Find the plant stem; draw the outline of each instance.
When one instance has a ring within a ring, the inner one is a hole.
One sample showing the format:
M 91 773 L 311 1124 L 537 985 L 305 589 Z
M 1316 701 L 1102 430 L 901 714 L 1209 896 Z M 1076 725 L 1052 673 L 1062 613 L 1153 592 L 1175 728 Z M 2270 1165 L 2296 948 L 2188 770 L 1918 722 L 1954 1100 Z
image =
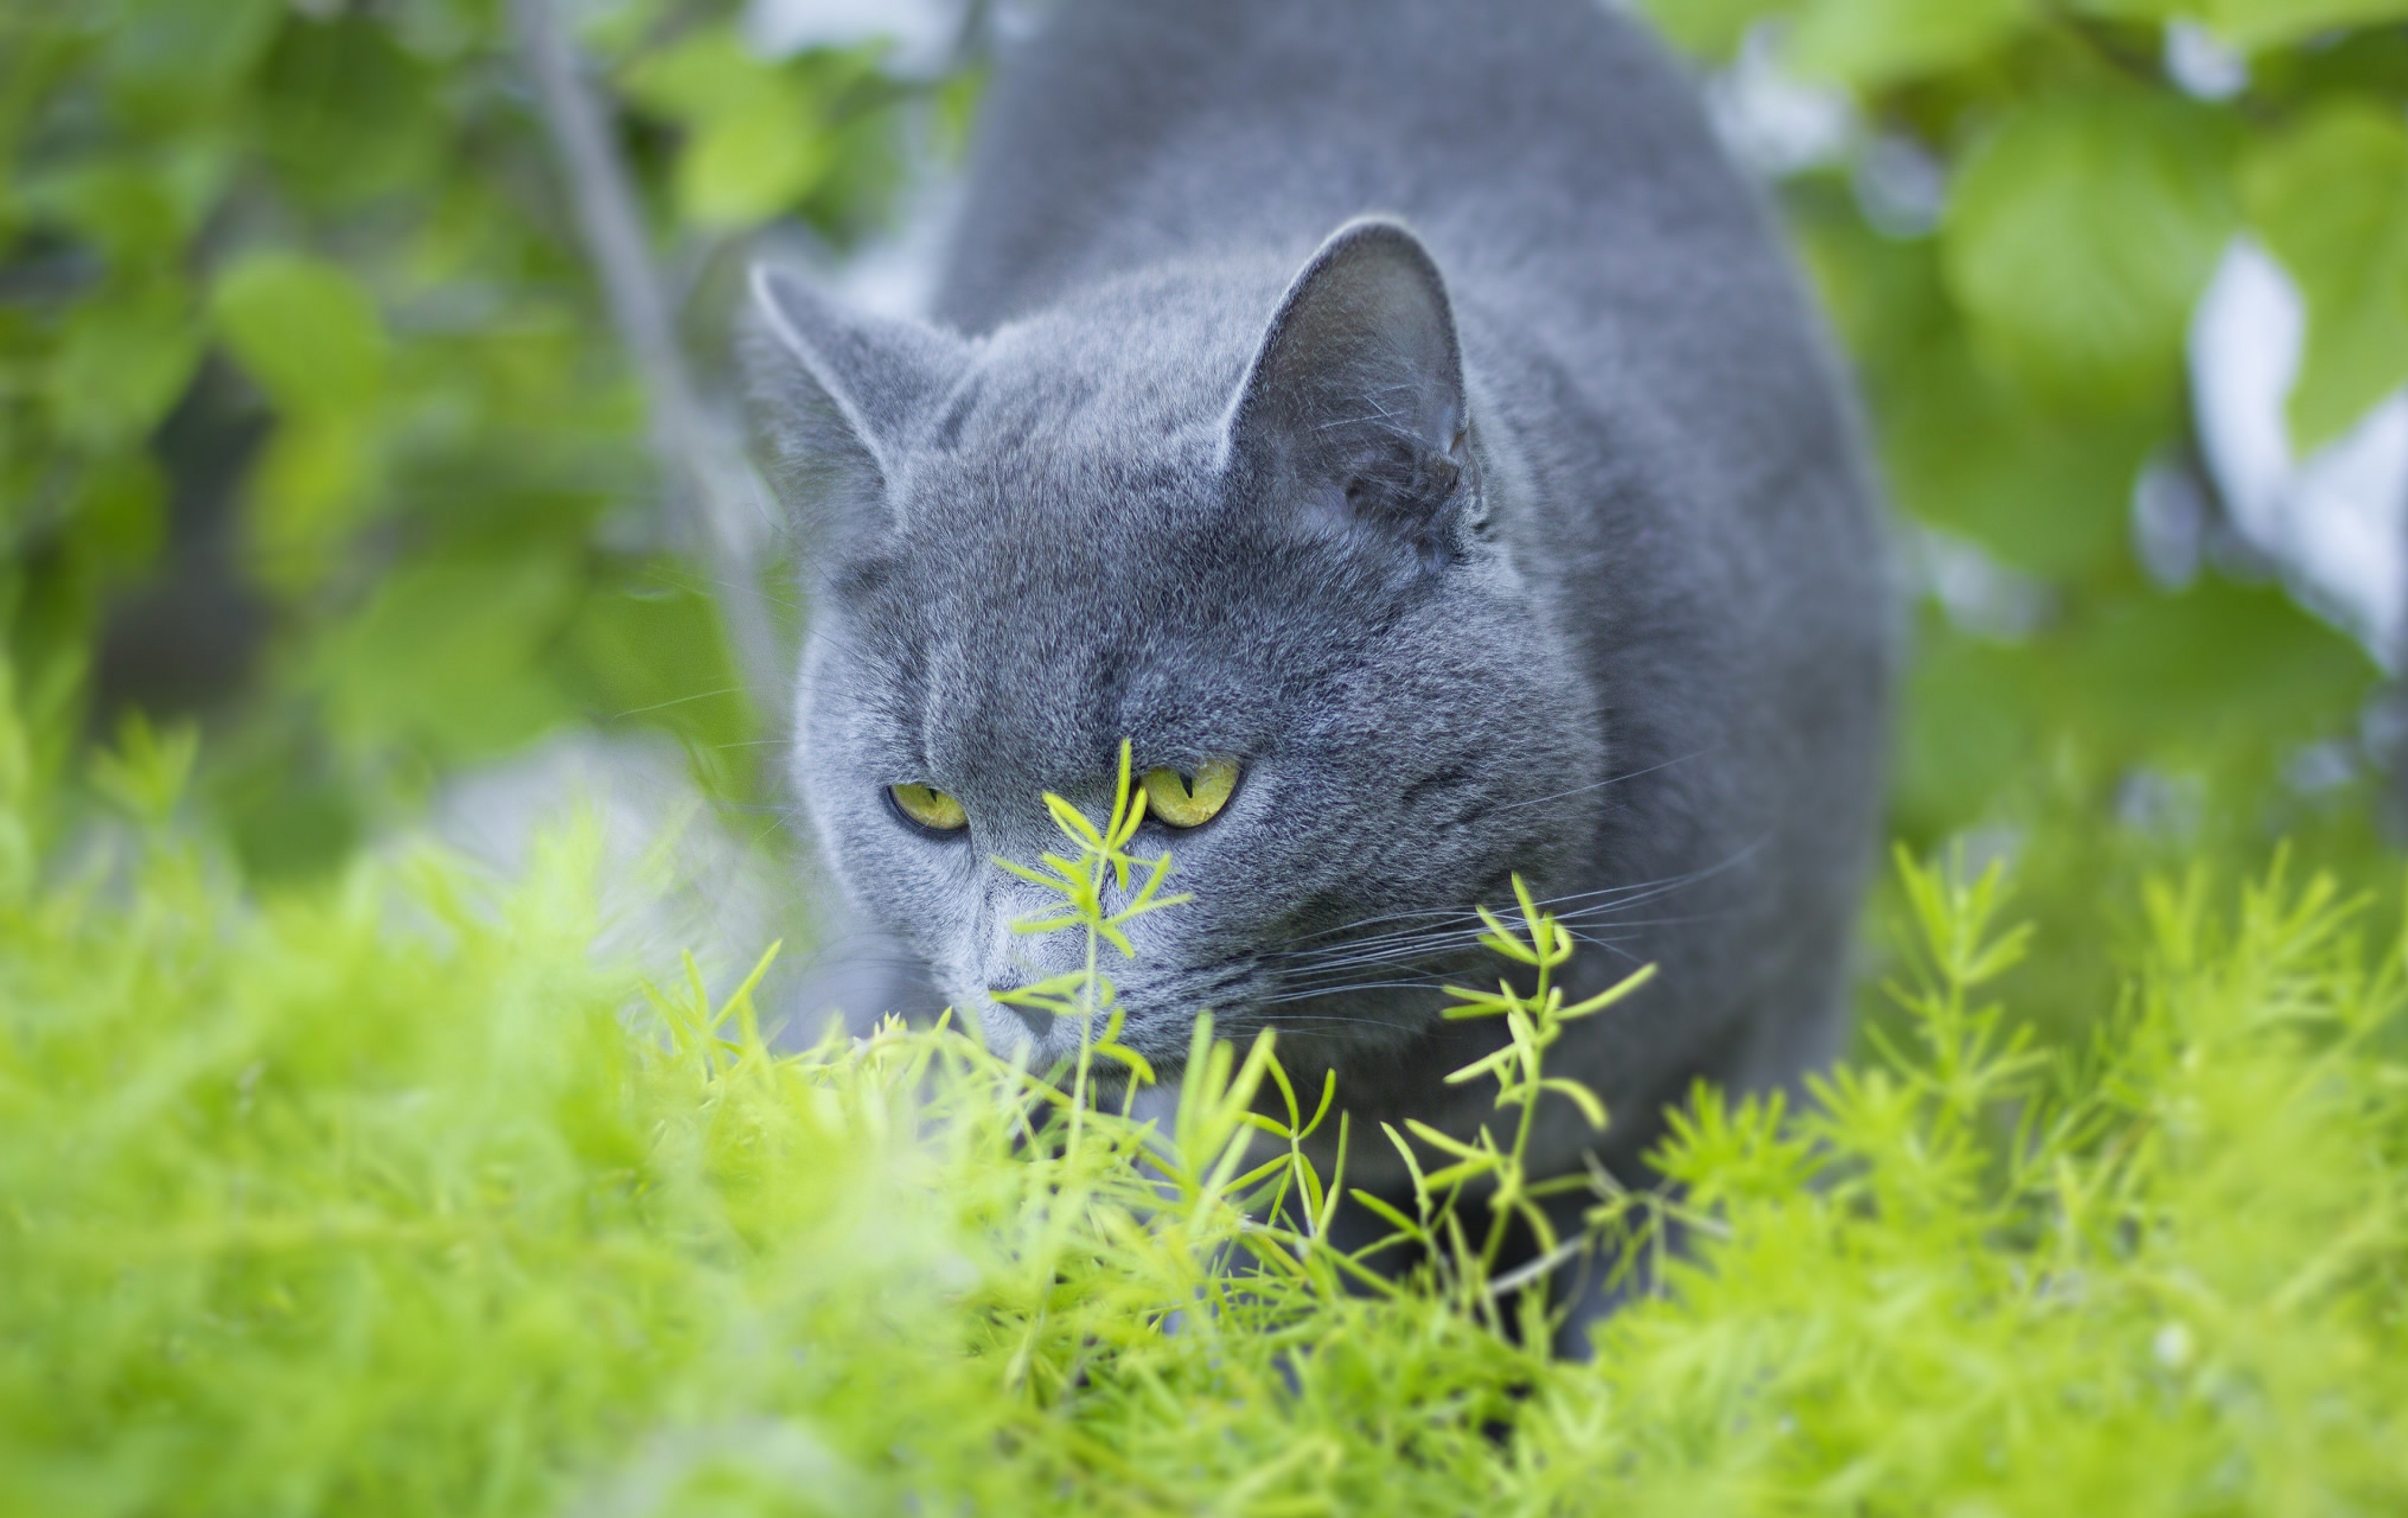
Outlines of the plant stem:
M 614 328 L 639 378 L 647 397 L 652 450 L 667 489 L 674 521 L 690 547 L 699 551 L 716 585 L 731 647 L 755 714 L 774 727 L 781 724 L 782 665 L 753 560 L 774 518 L 766 490 L 744 459 L 732 427 L 711 417 L 697 396 L 648 246 L 625 164 L 612 136 L 607 113 L 586 80 L 586 64 L 552 0 L 512 0 L 520 49 L 543 119 L 556 147 L 573 209 Z

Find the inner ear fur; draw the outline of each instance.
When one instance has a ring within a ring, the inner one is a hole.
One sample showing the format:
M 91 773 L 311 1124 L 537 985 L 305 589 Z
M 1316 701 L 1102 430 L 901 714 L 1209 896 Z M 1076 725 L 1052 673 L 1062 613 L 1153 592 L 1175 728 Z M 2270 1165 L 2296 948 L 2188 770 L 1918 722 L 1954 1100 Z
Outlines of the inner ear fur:
M 1466 451 L 1467 404 L 1458 337 L 1442 277 L 1422 242 L 1401 223 L 1381 217 L 1349 222 L 1327 239 L 1289 284 L 1240 387 L 1228 422 L 1227 448 L 1231 464 L 1280 496 L 1341 512 L 1347 520 L 1399 531 L 1431 554 L 1443 554 L 1469 462 Z

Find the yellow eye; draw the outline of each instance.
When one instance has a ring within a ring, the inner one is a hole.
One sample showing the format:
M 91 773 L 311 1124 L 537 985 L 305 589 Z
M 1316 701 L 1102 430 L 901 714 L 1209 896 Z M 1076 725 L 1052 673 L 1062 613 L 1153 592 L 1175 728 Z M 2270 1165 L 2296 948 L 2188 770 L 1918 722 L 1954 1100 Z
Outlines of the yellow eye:
M 898 809 L 912 822 L 931 830 L 948 832 L 960 830 L 968 825 L 966 810 L 960 802 L 950 795 L 923 784 L 909 783 L 889 786 L 889 794 Z
M 1228 801 L 1240 772 L 1238 759 L 1217 755 L 1200 763 L 1191 783 L 1175 768 L 1162 767 L 1148 771 L 1142 778 L 1148 810 L 1169 825 L 1183 828 L 1195 827 L 1213 818 Z

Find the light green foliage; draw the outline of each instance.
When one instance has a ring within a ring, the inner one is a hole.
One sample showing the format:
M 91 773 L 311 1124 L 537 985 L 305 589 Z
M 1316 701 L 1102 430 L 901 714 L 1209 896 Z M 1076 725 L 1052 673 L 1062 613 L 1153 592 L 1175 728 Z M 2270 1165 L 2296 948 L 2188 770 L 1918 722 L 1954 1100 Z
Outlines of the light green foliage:
M 386 341 L 373 298 L 344 268 L 322 260 L 282 251 L 259 251 L 245 258 L 219 276 L 210 298 L 215 327 L 228 352 L 262 390 L 280 419 L 255 474 L 251 537 L 262 573 L 272 582 L 299 588 L 321 579 L 353 522 L 345 508 L 371 485 L 367 421 L 382 388 Z
M 1050 852 L 1040 856 L 1041 870 L 996 855 L 991 863 L 1062 897 L 1060 909 L 1052 915 L 1036 914 L 1013 924 L 1014 931 L 1027 936 L 1074 931 L 1082 937 L 1083 963 L 1076 969 L 1000 993 L 999 1001 L 1076 1023 L 1082 1047 L 1071 1096 L 1083 1105 L 1091 1059 L 1099 1054 L 1125 1065 L 1129 1081 L 1148 1083 L 1155 1077 L 1145 1058 L 1117 1041 L 1123 1016 L 1114 986 L 1099 967 L 1099 950 L 1107 944 L 1132 960 L 1137 952 L 1124 928 L 1141 915 L 1185 903 L 1187 896 L 1159 895 L 1173 863 L 1167 851 L 1141 862 L 1126 852 L 1146 814 L 1146 791 L 1132 784 L 1132 745 L 1123 740 L 1110 810 L 1099 827 L 1063 796 L 1046 792 L 1044 804 L 1078 857 Z
M 1753 21 L 1788 8 L 1783 0 L 1685 0 L 1682 3 L 1650 7 L 1651 18 L 1670 40 L 1703 54 L 1716 55 L 1727 53 L 1737 46 Z
M 2344 430 L 2379 397 L 2408 380 L 2408 120 L 2364 101 L 2347 100 L 2327 106 L 2262 148 L 2248 165 L 2243 184 L 2255 222 L 2309 296 L 2310 328 L 2302 381 L 2291 401 L 2292 422 L 2304 441 L 2320 443 Z
M 135 729 L 95 779 L 133 819 L 36 886 L 0 875 L 0 1507 L 46 1513 L 927 1511 L 1527 1512 L 2366 1511 L 2405 1501 L 2400 1191 L 2408 1162 L 2408 932 L 2366 938 L 2364 906 L 2276 870 L 2227 912 L 2205 875 L 2151 888 L 2129 993 L 2084 1044 L 2051 1048 L 2011 1023 L 1992 992 L 2035 940 L 2007 923 L 2002 879 L 1900 865 L 1913 943 L 1895 1038 L 1819 1085 L 1811 1112 L 1698 1090 L 1656 1160 L 1687 1192 L 1679 1203 L 1598 1182 L 1591 1239 L 1652 1269 L 1584 1365 L 1547 1358 L 1544 1298 L 1490 1272 L 1482 1230 L 1538 1195 L 1512 1143 L 1421 1138 L 1417 1216 L 1388 1215 L 1433 1261 L 1387 1282 L 1323 1239 L 1338 1186 L 1302 1153 L 1331 1096 L 1306 1117 L 1263 1035 L 1242 1053 L 1199 1026 L 1167 1123 L 1076 1099 L 1110 1037 L 1083 1043 L 1073 1081 L 1042 1081 L 947 1027 L 774 1051 L 744 984 L 724 998 L 595 960 L 594 835 L 560 838 L 506 891 L 426 854 L 353 866 L 336 889 L 248 906 L 174 805 L 192 746 Z M 1541 977 L 1530 989 L 1462 994 L 1466 1013 L 1503 1017 L 1509 1041 L 1459 1078 L 1498 1081 L 1499 1111 L 1591 1097 L 1544 1073 L 1542 1054 L 1577 1006 L 1548 982 L 1571 940 L 1530 903 L 1490 944 Z M 1114 881 L 1114 832 L 1081 820 L 1064 878 L 1068 930 L 1096 941 L 1136 891 Z M 26 835 L 22 766 L 0 767 L 0 840 Z M 0 708 L 0 761 L 22 749 L 20 721 Z
M 1924 0 L 1827 0 L 1802 7 L 1794 36 L 1794 56 L 1803 72 L 1871 85 L 1887 83 L 1972 61 L 2011 33 L 2026 10 L 2025 0 L 1957 0 L 1938 6 Z
M 2090 0 L 2077 8 L 2106 15 L 2159 20 L 2184 18 L 2203 21 L 2236 46 L 2250 51 L 2325 36 L 2340 28 L 2375 24 L 2408 18 L 2408 4 L 2401 0 Z
M 280 413 L 304 416 L 319 409 L 347 410 L 373 403 L 382 376 L 384 339 L 372 296 L 341 266 L 291 252 L 259 251 L 243 259 L 219 276 L 212 297 L 217 327 L 232 356 L 245 367 Z
M 694 134 L 680 155 L 674 183 L 681 212 L 702 225 L 755 224 L 805 199 L 836 162 L 836 146 L 824 130 L 812 130 L 818 102 L 809 81 L 797 74 L 763 69 L 729 26 L 695 32 L 631 68 L 626 80 L 632 96 L 642 106 L 687 124 Z
M 2226 165 L 2229 133 L 2213 113 L 2173 102 L 2111 96 L 2037 103 L 2008 118 L 1965 165 L 1948 209 L 1942 255 L 1951 291 L 1965 311 L 1977 340 L 2037 392 L 2083 402 L 2102 394 L 2117 402 L 2162 394 L 2174 383 L 2189 313 L 2238 222 Z
M 1452 1162 L 1426 1172 L 1393 1128 L 1384 1129 L 1412 1174 L 1417 1215 L 1410 1224 L 1397 1217 L 1401 1232 L 1439 1261 L 1440 1273 L 1466 1295 L 1463 1305 L 1497 1320 L 1501 1292 L 1491 1279 L 1512 1222 L 1519 1220 L 1536 1239 L 1538 1258 L 1523 1274 L 1554 1267 L 1590 1244 L 1584 1238 L 1565 1241 L 1541 1204 L 1544 1197 L 1591 1189 L 1594 1178 L 1585 1173 L 1539 1179 L 1527 1175 L 1526 1157 L 1541 1099 L 1551 1094 L 1576 1105 L 1594 1131 L 1607 1127 L 1607 1111 L 1592 1092 L 1577 1081 L 1544 1074 L 1543 1057 L 1571 1022 L 1604 1011 L 1654 979 L 1655 966 L 1644 966 L 1605 990 L 1569 1006 L 1553 973 L 1570 959 L 1574 947 L 1572 933 L 1536 906 L 1520 876 L 1512 881 L 1522 916 L 1518 931 L 1481 906 L 1482 945 L 1534 972 L 1534 987 L 1526 995 L 1502 979 L 1495 994 L 1451 986 L 1448 1020 L 1502 1018 L 1508 1039 L 1498 1050 L 1445 1076 L 1449 1085 L 1492 1078 L 1498 1084 L 1497 1108 L 1519 1108 L 1511 1144 L 1500 1146 L 1484 1124 L 1469 1144 L 1413 1118 L 1405 1120 L 1406 1130 Z M 1490 1217 L 1474 1254 L 1456 1209 L 1467 1184 L 1476 1181 L 1485 1188 L 1480 1197 Z M 1526 1337 L 1543 1343 L 1553 1329 L 1541 1324 L 1543 1296 L 1523 1296 Z M 1618 1214 L 1622 1193 L 1606 1195 L 1606 1215 Z M 1384 1211 L 1376 1199 L 1357 1192 L 1365 1205 Z
M 1899 995 L 1912 1042 L 1821 1087 L 1820 1110 L 1784 1129 L 1768 1106 L 1701 1096 L 1662 1159 L 1718 1220 L 1693 1258 L 1672 1265 L 1668 1296 L 1607 1325 L 1595 1381 L 1577 1378 L 1557 1416 L 1596 1442 L 1557 1489 L 1576 1493 L 1584 1474 L 1642 1492 L 1687 1492 L 1696 1511 L 2377 1511 L 2401 1500 L 2398 1192 L 2406 1117 L 2396 1084 L 2402 991 L 2400 938 L 2386 932 L 2372 953 L 2329 880 L 2295 885 L 2279 867 L 2223 919 L 2203 877 L 2150 889 L 2138 981 L 2086 1050 L 2046 1050 L 2011 1035 L 1987 989 L 2027 947 L 2020 933 L 2000 931 L 1999 875 L 1952 882 L 1905 864 L 1920 962 Z
M 2092 606 L 2148 615 L 2156 599 L 2135 583 L 2125 536 L 2129 496 L 2143 463 L 2184 433 L 2186 400 L 2177 359 L 2192 308 L 2229 237 L 2245 230 L 2274 251 L 2304 287 L 2313 332 L 2294 408 L 2301 450 L 2329 438 L 2408 372 L 2408 341 L 2397 340 L 2408 256 L 2393 234 L 2408 95 L 2408 37 L 2396 5 L 1943 5 L 1879 0 L 1811 0 L 1740 6 L 1658 0 L 1648 7 L 1675 36 L 1719 63 L 1756 24 L 1792 71 L 1842 87 L 1859 116 L 1859 144 L 1844 163 L 1801 174 L 1783 186 L 1809 261 L 1867 386 L 1889 478 L 1912 514 L 1959 532 L 2045 582 L 2071 623 Z M 2165 72 L 2163 21 L 2199 21 L 2245 57 L 2251 74 L 2237 98 L 2190 99 Z M 1939 224 L 1928 231 L 1864 209 L 1883 196 L 1866 143 L 1913 144 L 1939 174 Z

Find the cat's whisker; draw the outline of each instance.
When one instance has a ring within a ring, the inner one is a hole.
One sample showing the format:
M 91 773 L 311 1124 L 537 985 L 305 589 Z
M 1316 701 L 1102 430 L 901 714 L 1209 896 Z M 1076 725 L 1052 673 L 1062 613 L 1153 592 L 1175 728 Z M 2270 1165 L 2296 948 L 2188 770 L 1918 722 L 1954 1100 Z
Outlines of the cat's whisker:
M 1618 774 L 1588 784 L 1521 801 L 1503 804 L 1492 809 L 1497 812 L 1507 812 L 1577 796 L 1646 776 L 1700 757 L 1712 751 L 1706 747 L 1650 766 Z
M 1762 845 L 1758 838 L 1717 863 L 1688 873 L 1652 881 L 1534 898 L 1534 904 L 1542 909 L 1566 917 L 1605 907 L 1633 903 L 1691 884 L 1742 863 Z M 1440 924 L 1479 924 L 1477 913 L 1461 909 L 1426 909 L 1418 910 L 1383 914 L 1297 936 L 1286 950 L 1276 951 L 1268 957 L 1305 956 L 1322 952 L 1309 946 L 1312 940 L 1383 924 L 1438 918 Z M 1426 929 L 1408 928 L 1343 941 L 1340 950 L 1421 937 Z
M 1427 914 L 1443 920 L 1427 927 L 1401 930 L 1326 946 L 1276 951 L 1265 956 L 1268 961 L 1305 963 L 1304 974 L 1335 967 L 1453 952 L 1476 945 L 1490 929 L 1475 913 L 1458 912 Z M 1655 899 L 1687 881 L 1677 881 L 1556 898 L 1557 903 L 1598 895 L 1617 897 L 1555 915 L 1568 923 L 1602 918 Z M 1555 910 L 1553 906 L 1541 904 L 1543 909 Z
M 622 710 L 605 719 L 606 722 L 617 722 L 627 718 L 700 700 L 741 693 L 743 688 L 735 684 L 717 688 L 693 692 L 649 705 Z
M 1282 978 L 1285 984 L 1312 984 L 1359 973 L 1408 967 L 1421 967 L 1437 973 L 1446 961 L 1464 966 L 1473 962 L 1476 939 L 1468 937 L 1447 940 L 1440 940 L 1388 953 L 1362 956 L 1317 965 Z
M 1360 981 L 1331 987 L 1292 992 L 1256 999 L 1254 1004 L 1258 1007 L 1273 1007 L 1292 1002 L 1336 996 L 1374 990 L 1441 990 L 1446 982 L 1436 980 L 1386 980 Z M 1380 1021 L 1375 1018 L 1366 1017 L 1351 1021 Z
M 1302 959 L 1307 963 L 1283 976 L 1286 984 L 1297 991 L 1318 995 L 1332 994 L 1319 988 L 1326 981 L 1381 965 L 1403 966 L 1461 956 L 1476 946 L 1489 930 L 1474 917 L 1469 925 L 1384 936 L 1313 953 L 1266 956 Z M 1722 919 L 1727 913 L 1703 913 L 1641 919 L 1626 916 L 1629 910 L 1668 895 L 1684 881 L 1674 881 L 1626 892 L 1623 898 L 1556 915 L 1576 939 L 1627 957 L 1615 940 L 1581 931 L 1582 925 L 1611 925 L 1618 927 L 1674 925 Z
M 1403 923 L 1413 918 L 1468 918 L 1475 915 L 1455 906 L 1432 906 L 1419 910 L 1390 910 L 1373 918 L 1357 918 L 1352 923 L 1340 923 L 1333 927 L 1314 927 L 1312 933 L 1300 933 L 1287 942 L 1302 944 L 1317 938 L 1327 938 L 1334 933 L 1354 933 L 1356 927 L 1371 927 L 1379 923 Z

